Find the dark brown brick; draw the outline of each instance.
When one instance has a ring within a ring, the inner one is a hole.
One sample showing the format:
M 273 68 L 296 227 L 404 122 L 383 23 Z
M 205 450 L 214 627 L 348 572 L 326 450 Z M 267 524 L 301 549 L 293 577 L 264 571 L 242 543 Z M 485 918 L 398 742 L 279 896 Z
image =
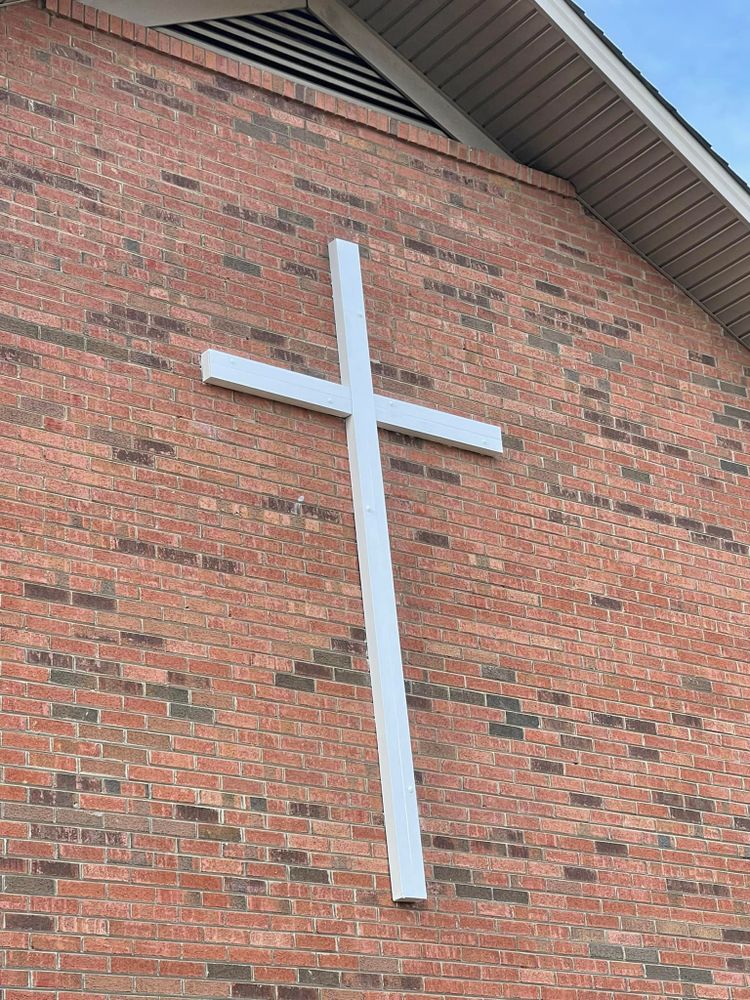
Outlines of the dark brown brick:
M 679 970 L 676 966 L 658 965 L 647 964 L 644 966 L 646 979 L 656 979 L 668 981 L 678 981 L 680 977 Z
M 225 267 L 247 275 L 256 276 L 261 276 L 261 268 L 256 264 L 236 256 L 225 254 L 223 257 L 223 263 Z
M 253 983 L 235 983 L 231 989 L 231 997 L 235 1000 L 276 1000 L 277 994 L 275 986 Z
M 29 599 L 34 600 L 47 601 L 53 603 L 71 603 L 71 594 L 70 590 L 44 585 L 29 583 L 24 583 L 24 596 Z
M 157 546 L 157 558 L 161 559 L 165 561 L 183 565 L 194 566 L 198 565 L 198 555 L 197 553 L 175 548 L 164 546 Z
M 248 965 L 217 963 L 209 962 L 206 966 L 206 975 L 209 980 L 228 980 L 238 982 L 251 982 L 254 978 L 252 966 Z
M 615 611 L 623 611 L 623 604 L 620 600 L 603 596 L 601 595 L 592 594 L 590 597 L 592 605 L 603 609 Z
M 6 912 L 4 921 L 6 930 L 50 931 L 54 930 L 54 921 L 52 916 L 27 913 L 16 913 Z
M 242 841 L 242 830 L 238 827 L 232 826 L 219 823 L 220 824 L 202 824 L 198 826 L 198 838 L 211 841 L 238 843 Z
M 497 902 L 528 906 L 530 898 L 528 891 L 510 889 L 496 888 L 492 888 L 492 899 Z
M 589 945 L 589 954 L 591 958 L 609 961 L 622 961 L 624 957 L 623 947 L 619 945 L 614 945 L 602 942 L 594 942 Z
M 487 886 L 481 886 L 469 884 L 456 883 L 456 896 L 459 898 L 464 898 L 486 900 L 492 900 L 493 896 L 493 892 L 491 888 Z
M 729 943 L 750 944 L 750 930 L 735 928 L 726 928 L 722 930 L 722 940 Z
M 703 729 L 703 722 L 698 716 L 672 712 L 671 715 L 672 721 L 674 725 L 683 726 L 690 728 L 699 729 Z
M 75 116 L 70 112 L 65 110 L 38 100 L 31 101 L 31 108 L 34 113 L 42 115 L 53 120 L 72 125 L 75 121 Z
M 583 793 L 578 793 L 570 792 L 570 798 L 571 804 L 587 808 L 601 808 L 603 799 L 599 796 L 591 795 Z
M 438 547 L 448 548 L 450 543 L 448 535 L 425 530 L 416 530 L 414 536 L 416 541 L 420 542 L 427 545 Z
M 538 290 L 550 295 L 557 297 L 565 297 L 565 290 L 560 286 L 541 280 L 537 280 L 535 283 Z
M 619 716 L 596 712 L 592 714 L 592 723 L 595 725 L 599 725 L 611 728 L 624 728 L 624 719 Z
M 205 555 L 201 555 L 201 566 L 205 569 L 216 572 L 234 575 L 241 575 L 243 571 L 240 563 L 236 561 L 229 559 Z
M 321 868 L 305 866 L 294 866 L 289 868 L 289 875 L 290 881 L 326 884 L 330 884 L 330 873 L 326 870 Z
M 562 775 L 565 769 L 563 763 L 539 758 L 531 758 L 531 769 L 533 772 Z
M 74 879 L 80 877 L 80 868 L 77 863 L 58 861 L 32 860 L 29 867 L 30 873 L 48 876 L 54 878 Z
M 218 823 L 219 819 L 219 814 L 217 809 L 202 807 L 190 804 L 178 804 L 175 809 L 175 814 L 178 819 L 196 822 Z
M 96 708 L 86 708 L 82 706 L 69 704 L 53 704 L 51 712 L 53 718 L 85 722 L 97 722 L 100 714 Z
M 287 865 L 306 866 L 309 864 L 309 856 L 307 852 L 299 850 L 281 849 L 274 849 L 268 852 L 270 860 L 274 862 Z
M 304 818 L 324 820 L 329 818 L 329 810 L 327 806 L 308 802 L 292 802 L 289 806 L 289 811 L 290 815 Z
M 153 467 L 154 460 L 152 455 L 144 451 L 139 451 L 132 449 L 114 448 L 112 453 L 115 461 L 145 467 Z
M 597 853 L 602 855 L 616 857 L 627 857 L 629 852 L 626 844 L 609 841 L 595 841 L 595 848 Z
M 277 994 L 278 1000 L 322 1000 L 323 995 L 318 987 L 295 985 L 279 985 L 277 988 Z
M 564 876 L 569 880 L 583 882 L 595 882 L 599 879 L 595 870 L 587 868 L 575 866 L 564 866 Z
M 74 606 L 96 610 L 107 610 L 114 611 L 117 607 L 117 603 L 116 599 L 95 594 L 76 592 L 72 592 L 72 602 Z
M 150 543 L 131 539 L 117 538 L 116 545 L 118 551 L 128 554 L 150 558 L 155 558 L 156 552 L 156 546 Z
M 98 687 L 97 677 L 87 675 L 72 671 L 67 671 L 52 669 L 49 677 L 50 683 L 87 690 L 92 690 Z
M 276 673 L 274 676 L 274 683 L 279 687 L 306 692 L 315 692 L 315 682 L 313 678 L 284 673 Z
M 471 869 L 452 866 L 438 865 L 433 866 L 433 877 L 438 881 L 442 881 L 456 883 L 472 883 L 472 874 Z

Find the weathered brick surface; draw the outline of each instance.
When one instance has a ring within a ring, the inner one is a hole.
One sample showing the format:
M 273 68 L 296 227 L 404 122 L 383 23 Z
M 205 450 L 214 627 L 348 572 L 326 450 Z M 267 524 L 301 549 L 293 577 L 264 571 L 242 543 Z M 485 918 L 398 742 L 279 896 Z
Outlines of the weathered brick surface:
M 671 286 L 584 212 L 564 184 L 427 134 L 319 95 L 127 25 L 61 2 L 71 21 L 23 4 L 0 12 L 0 415 L 1 813 L 3 1000 L 129 996 L 341 1000 L 410 995 L 584 1000 L 630 996 L 750 997 L 750 789 L 748 785 L 749 357 Z M 338 374 L 326 241 L 347 234 L 361 241 L 375 380 L 381 391 L 501 424 L 508 449 L 500 459 L 473 456 L 384 432 L 382 444 L 429 888 L 426 905 L 395 907 L 389 891 L 344 430 L 336 419 L 201 385 L 198 354 L 210 346 L 334 379 Z

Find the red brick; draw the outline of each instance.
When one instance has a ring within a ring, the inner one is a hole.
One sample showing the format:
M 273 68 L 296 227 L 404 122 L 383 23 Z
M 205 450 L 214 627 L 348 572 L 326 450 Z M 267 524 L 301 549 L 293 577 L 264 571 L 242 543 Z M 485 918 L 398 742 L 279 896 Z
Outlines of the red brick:
M 4 238 L 12 247 L 0 279 L 1 586 L 4 876 L 13 892 L 4 917 L 8 998 L 150 996 L 328 1000 L 408 994 L 574 1000 L 623 995 L 739 997 L 747 968 L 748 836 L 748 509 L 744 449 L 750 358 L 687 299 L 580 208 L 568 183 L 171 39 L 63 0 L 47 0 L 52 19 L 29 3 L 1 13 L 0 71 L 12 113 L 2 132 Z M 336 419 L 201 385 L 198 355 L 209 346 L 334 379 L 339 377 L 326 246 L 333 235 L 361 241 L 375 385 L 381 392 L 500 424 L 507 444 L 501 459 L 471 456 L 385 432 L 381 440 L 430 897 L 416 908 L 391 903 L 344 428 Z

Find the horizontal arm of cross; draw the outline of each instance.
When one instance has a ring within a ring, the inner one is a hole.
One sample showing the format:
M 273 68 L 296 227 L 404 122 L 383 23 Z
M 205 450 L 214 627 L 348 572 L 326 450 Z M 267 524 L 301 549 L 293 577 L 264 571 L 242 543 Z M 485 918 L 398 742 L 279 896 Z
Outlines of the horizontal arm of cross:
M 202 379 L 206 383 L 342 417 L 348 417 L 352 413 L 350 389 L 346 386 L 215 350 L 209 348 L 201 356 Z M 477 453 L 496 455 L 502 452 L 501 432 L 498 427 L 434 409 L 375 394 L 377 426 L 401 433 L 442 443 Z

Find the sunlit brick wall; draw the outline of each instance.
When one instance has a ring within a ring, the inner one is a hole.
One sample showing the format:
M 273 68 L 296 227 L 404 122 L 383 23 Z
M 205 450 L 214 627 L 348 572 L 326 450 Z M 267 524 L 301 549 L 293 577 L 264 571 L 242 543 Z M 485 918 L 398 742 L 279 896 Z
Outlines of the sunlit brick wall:
M 143 997 L 359 1000 L 410 995 L 547 1000 L 647 996 L 750 997 L 748 716 L 750 356 L 580 207 L 566 184 L 254 71 L 230 65 L 127 25 L 60 4 L 69 19 L 22 4 L 0 12 L 0 392 L 1 854 L 5 1000 Z M 337 419 L 201 385 L 198 355 L 209 346 L 327 378 L 339 377 L 326 243 L 337 235 L 360 243 L 377 390 L 501 425 L 507 451 L 497 460 L 383 432 L 381 440 L 430 895 L 425 905 L 395 906 L 390 899 L 344 428 Z

